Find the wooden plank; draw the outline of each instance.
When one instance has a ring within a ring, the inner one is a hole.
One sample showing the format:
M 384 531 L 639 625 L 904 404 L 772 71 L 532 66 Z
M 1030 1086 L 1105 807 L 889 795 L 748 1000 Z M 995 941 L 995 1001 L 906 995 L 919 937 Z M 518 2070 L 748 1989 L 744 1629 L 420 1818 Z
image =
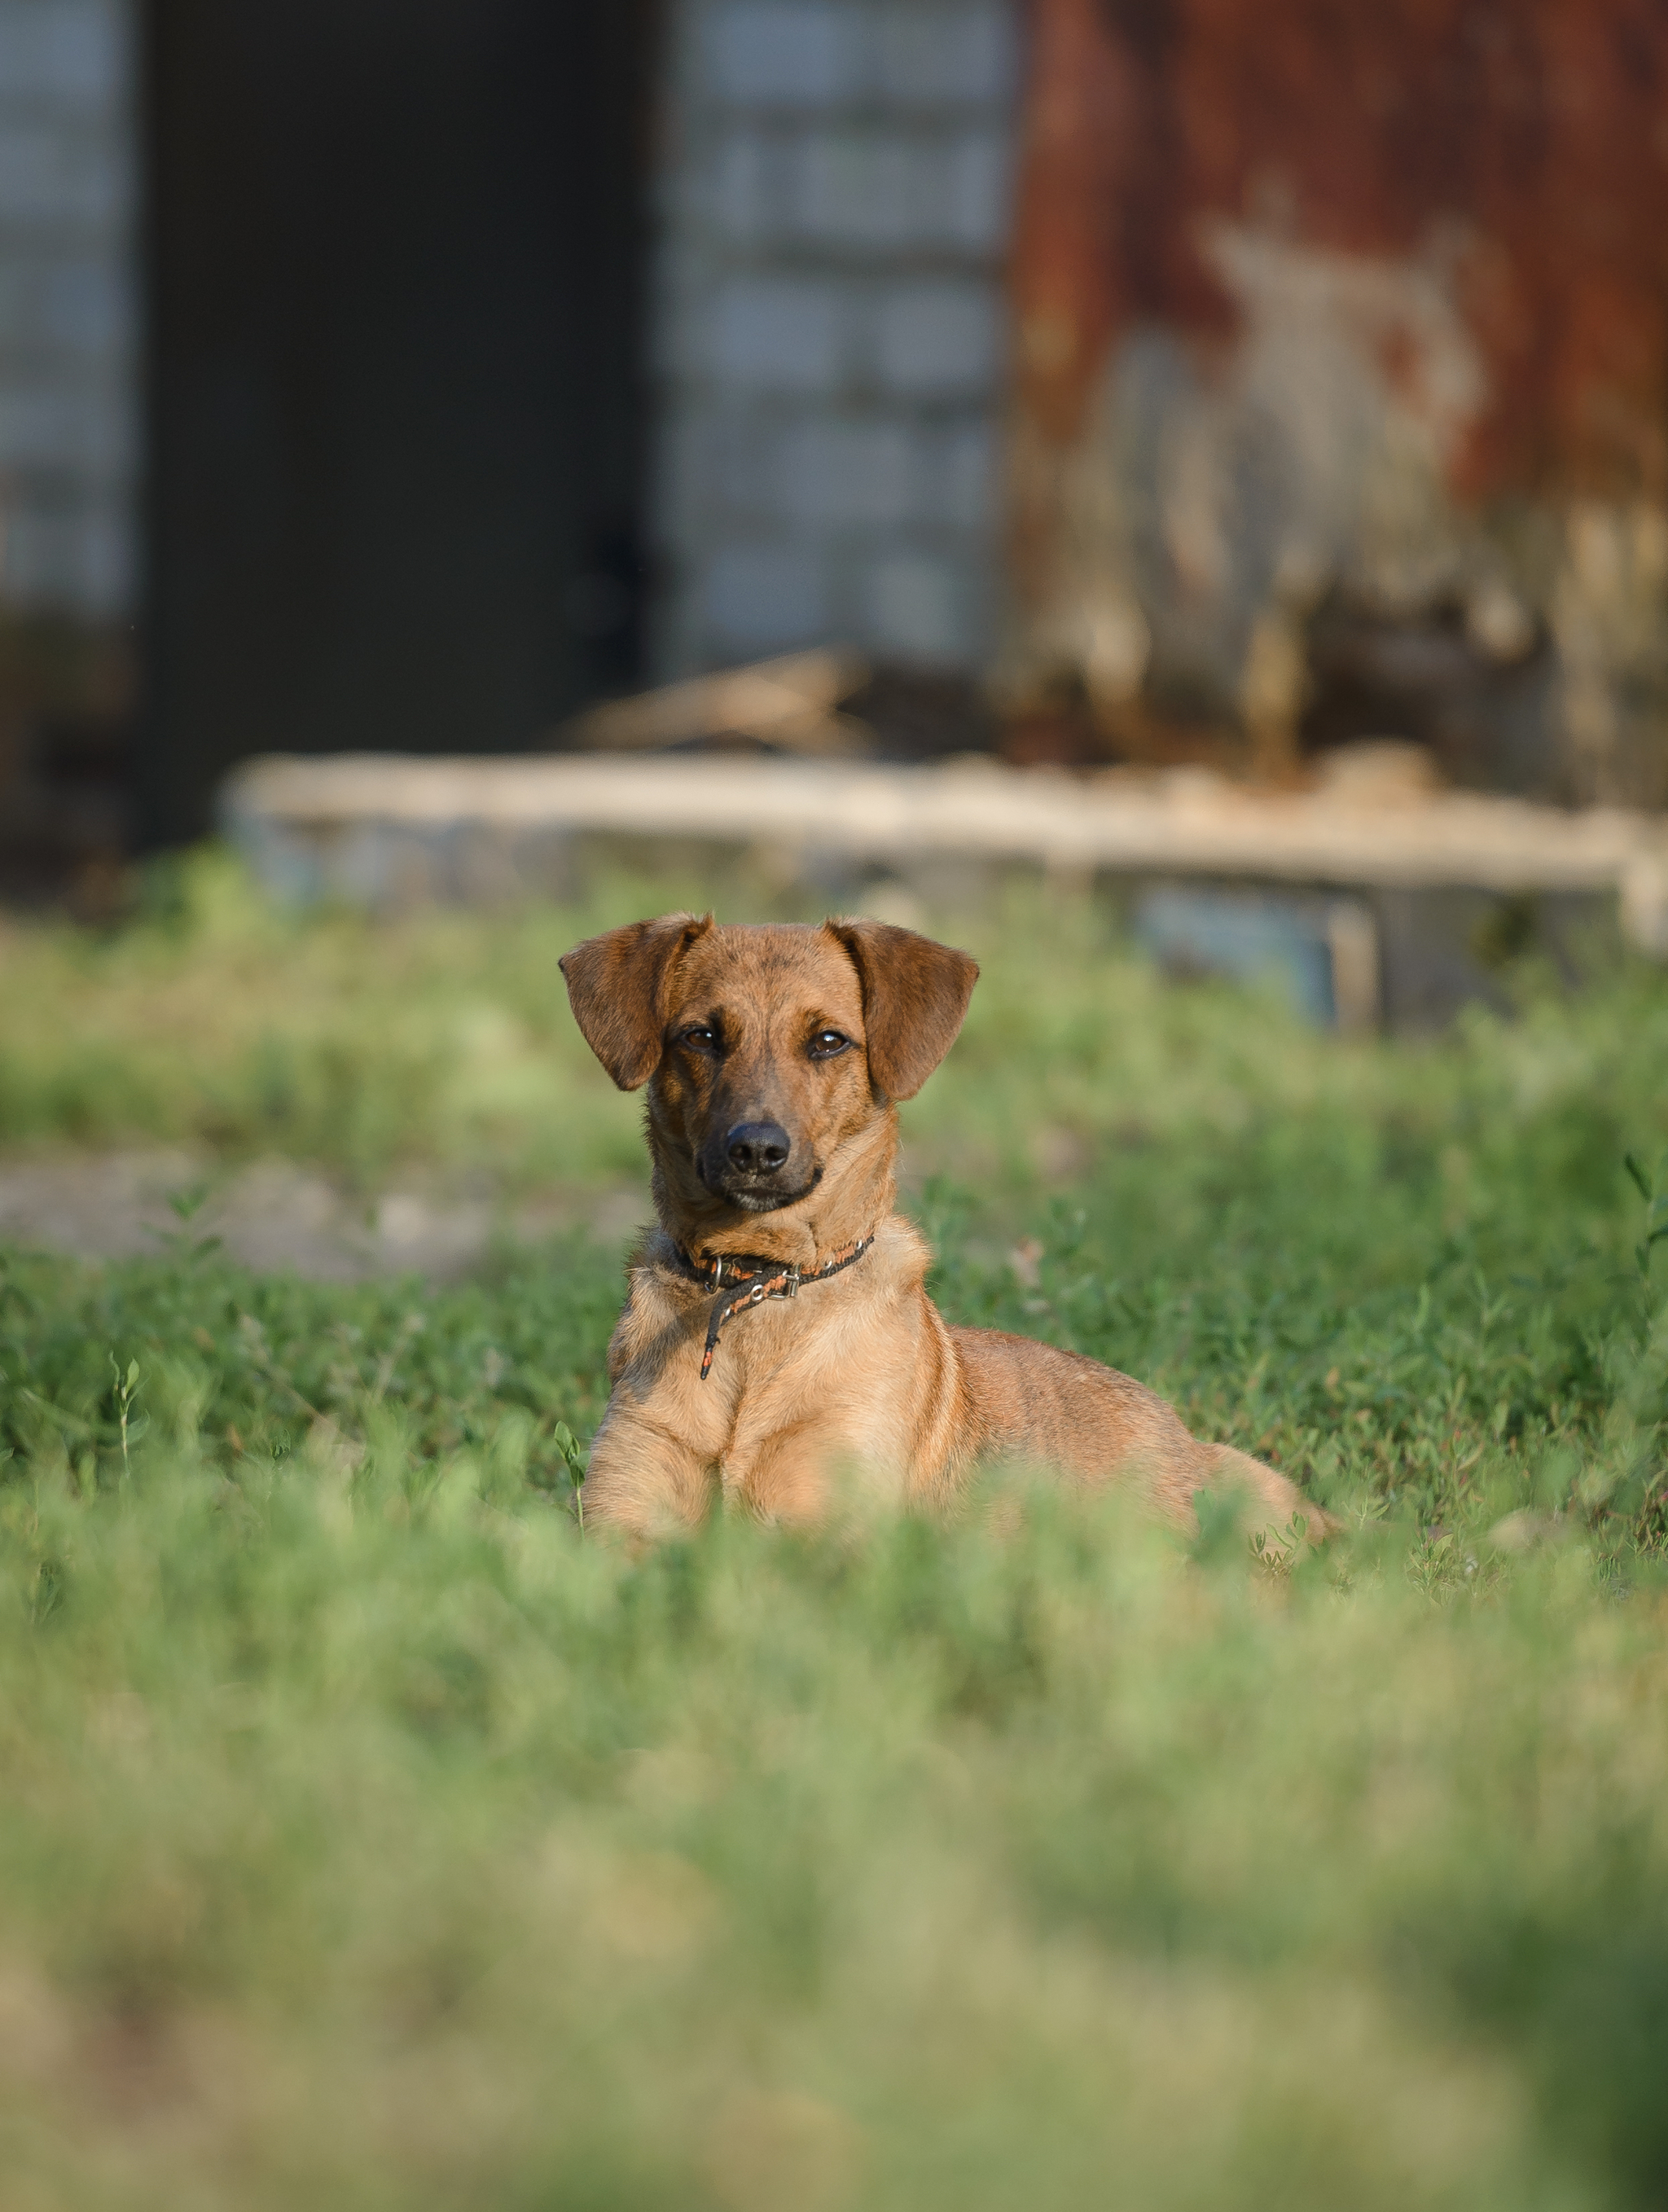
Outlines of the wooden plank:
M 470 825 L 508 835 L 604 832 L 774 847 L 888 864 L 930 854 L 1029 861 L 1057 870 L 1257 880 L 1334 887 L 1470 888 L 1504 893 L 1614 891 L 1635 941 L 1668 956 L 1668 826 L 1662 818 L 1607 807 L 1570 812 L 1509 799 L 1446 792 L 1386 800 L 1367 793 L 1253 791 L 1195 769 L 1147 777 L 1117 770 L 1091 776 L 1011 769 L 980 756 L 926 768 L 752 758 L 591 756 L 439 759 L 369 755 L 253 760 L 236 771 L 222 791 L 222 820 L 233 838 L 253 848 L 264 832 L 327 840 L 356 825 L 425 833 Z

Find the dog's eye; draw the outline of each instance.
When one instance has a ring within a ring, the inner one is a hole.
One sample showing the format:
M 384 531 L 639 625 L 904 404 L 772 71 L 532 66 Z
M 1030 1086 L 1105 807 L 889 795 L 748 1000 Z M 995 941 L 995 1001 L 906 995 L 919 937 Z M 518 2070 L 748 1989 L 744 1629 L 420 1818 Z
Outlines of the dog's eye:
M 718 1041 L 715 1030 L 708 1024 L 695 1024 L 688 1027 L 679 1033 L 678 1041 L 684 1044 L 708 1049 L 715 1048 Z
M 840 1032 L 831 1028 L 825 1028 L 815 1033 L 810 1041 L 808 1050 L 813 1059 L 825 1059 L 833 1057 L 849 1048 L 851 1040 Z

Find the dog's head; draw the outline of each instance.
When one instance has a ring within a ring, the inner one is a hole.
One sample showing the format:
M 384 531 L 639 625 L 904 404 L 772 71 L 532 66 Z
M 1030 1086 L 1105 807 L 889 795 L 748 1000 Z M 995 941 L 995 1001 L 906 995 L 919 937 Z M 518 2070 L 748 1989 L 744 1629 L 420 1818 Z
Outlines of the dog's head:
M 624 1091 L 650 1083 L 650 1124 L 658 1152 L 670 1152 L 708 1194 L 748 1214 L 789 1206 L 815 1189 L 837 1148 L 898 1100 L 912 1097 L 946 1054 L 961 1026 L 978 968 L 969 957 L 905 929 L 868 921 L 831 921 L 821 926 L 719 927 L 708 917 L 674 915 L 614 930 L 576 945 L 561 962 L 576 1023 L 611 1077 Z

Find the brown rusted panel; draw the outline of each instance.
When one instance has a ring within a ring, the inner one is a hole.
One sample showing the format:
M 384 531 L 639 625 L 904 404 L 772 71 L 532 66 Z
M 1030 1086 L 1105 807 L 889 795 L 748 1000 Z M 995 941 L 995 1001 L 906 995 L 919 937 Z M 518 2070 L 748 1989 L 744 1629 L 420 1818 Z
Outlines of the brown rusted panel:
M 1039 666 L 1100 619 L 1079 605 L 1142 607 L 1151 670 L 1191 657 L 1224 709 L 1245 714 L 1259 610 L 1332 589 L 1417 599 L 1418 529 L 1403 517 L 1393 559 L 1385 551 L 1380 490 L 1400 452 L 1431 514 L 1425 599 L 1508 588 L 1565 659 L 1657 664 L 1643 638 L 1658 586 L 1659 518 L 1668 498 L 1668 6 L 1661 0 L 1030 0 L 1031 69 L 1014 261 L 1016 358 L 1014 558 L 1022 643 Z M 1214 466 L 1271 471 L 1260 552 L 1242 494 L 1206 488 L 1194 504 L 1239 501 L 1222 556 L 1202 526 L 1190 574 L 1183 494 L 1137 483 L 1129 450 L 1151 434 L 1195 456 L 1201 486 Z M 1300 493 L 1276 481 L 1322 418 L 1366 424 L 1353 450 L 1316 460 Z M 1334 380 L 1300 405 L 1278 388 L 1281 343 L 1302 370 L 1305 330 L 1311 366 L 1332 349 Z M 1606 562 L 1628 568 L 1627 611 L 1595 611 Z M 1616 750 L 1592 692 L 1589 751 Z M 1621 532 L 1614 560 L 1592 533 L 1601 509 Z M 1285 408 L 1284 428 L 1259 445 L 1251 422 Z M 1378 521 L 1340 520 L 1353 501 L 1378 500 Z M 1124 534 L 1114 557 L 1096 538 L 1107 514 Z M 1101 480 L 1100 509 L 1081 490 L 1085 471 Z
M 1208 337 L 1232 332 L 1235 310 L 1200 250 L 1201 219 L 1249 220 L 1345 253 L 1402 257 L 1428 250 L 1447 229 L 1467 319 L 1490 368 L 1488 403 L 1458 459 L 1462 487 L 1474 495 L 1556 483 L 1592 489 L 1662 477 L 1668 408 L 1668 7 L 1656 0 L 1032 0 L 1032 65 L 1014 262 L 1025 403 L 1055 431 L 1074 429 L 1098 358 L 1123 327 L 1148 316 Z

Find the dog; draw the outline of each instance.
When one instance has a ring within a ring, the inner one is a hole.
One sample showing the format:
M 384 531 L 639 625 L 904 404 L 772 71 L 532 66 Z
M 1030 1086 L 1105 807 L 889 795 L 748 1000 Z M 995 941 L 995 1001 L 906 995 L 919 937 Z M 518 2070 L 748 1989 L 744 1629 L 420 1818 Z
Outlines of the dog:
M 958 1036 L 979 970 L 971 957 L 901 927 L 864 919 L 807 926 L 718 926 L 710 915 L 675 914 L 612 930 L 579 944 L 560 961 L 577 1027 L 619 1089 L 647 1088 L 647 1133 L 657 1219 L 630 1265 L 627 1302 L 608 1349 L 611 1399 L 595 1437 L 583 1490 L 585 1525 L 645 1540 L 695 1528 L 721 1499 L 771 1522 L 816 1524 L 870 1499 L 926 1511 L 953 1509 L 992 1462 L 1047 1468 L 1085 1485 L 1126 1486 L 1163 1521 L 1190 1530 L 1199 1491 L 1238 1490 L 1256 1527 L 1327 1534 L 1327 1519 L 1280 1473 L 1232 1447 L 1196 1440 L 1171 1407 L 1141 1383 L 1088 1358 L 1011 1334 L 947 1326 L 923 1287 L 932 1255 L 916 1228 L 894 1210 L 898 1102 L 915 1097 Z

